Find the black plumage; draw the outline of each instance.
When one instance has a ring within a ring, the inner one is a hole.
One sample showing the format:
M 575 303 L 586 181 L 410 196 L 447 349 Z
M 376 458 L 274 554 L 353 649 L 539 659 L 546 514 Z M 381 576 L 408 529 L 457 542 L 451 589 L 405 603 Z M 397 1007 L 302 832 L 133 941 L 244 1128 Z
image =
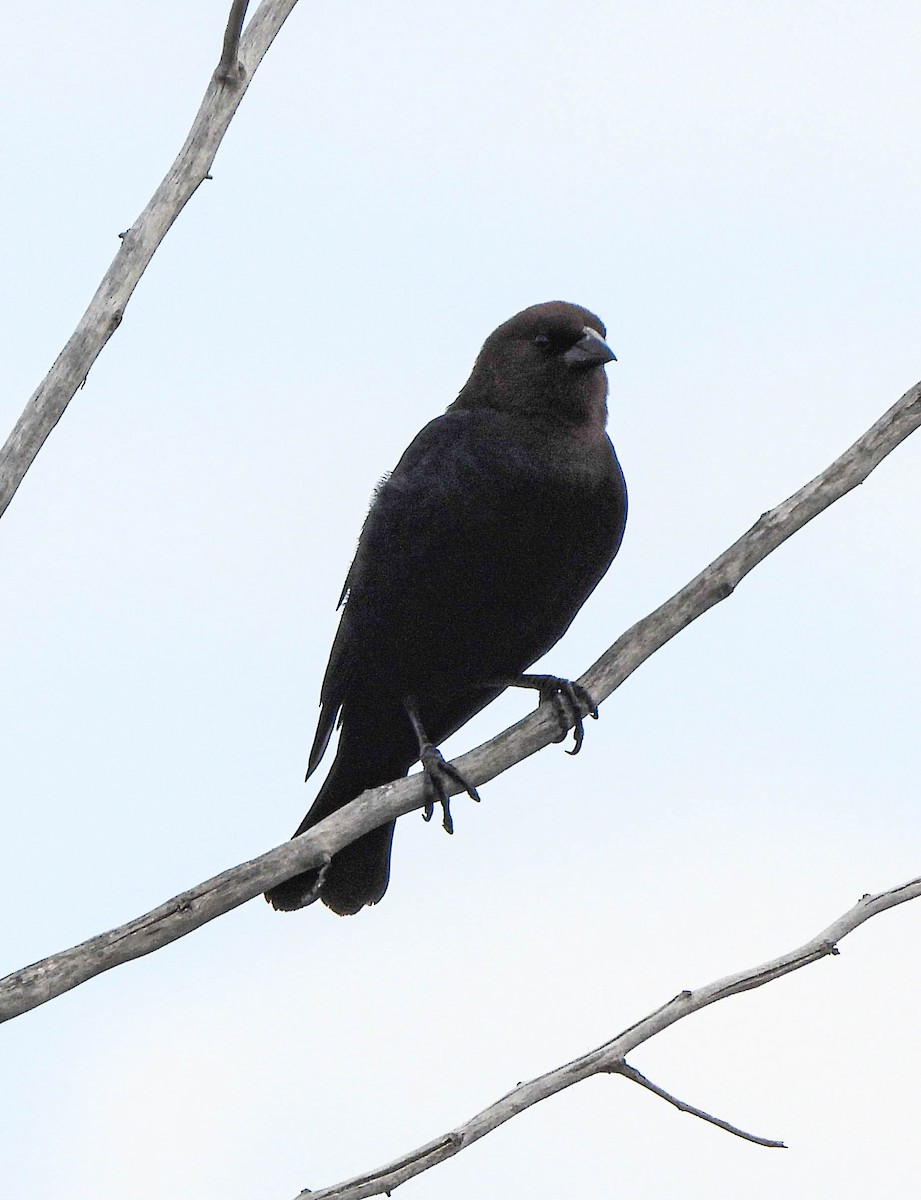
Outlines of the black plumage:
M 556 643 L 606 571 L 622 542 L 627 504 L 623 475 L 605 430 L 607 385 L 604 364 L 612 359 L 601 320 L 580 306 L 555 301 L 530 307 L 501 325 L 486 340 L 467 382 L 447 412 L 424 427 L 375 494 L 343 592 L 344 609 L 321 689 L 321 714 L 309 761 L 308 776 L 317 768 L 338 720 L 342 729 L 333 766 L 297 833 L 302 833 L 366 790 L 405 775 L 421 755 L 410 712 L 435 746 L 451 735 Z M 318 872 L 310 870 L 273 888 L 266 896 L 277 909 L 296 909 L 319 898 L 337 913 L 350 914 L 381 899 L 388 885 L 393 821 L 367 834 L 335 855 L 318 889 Z

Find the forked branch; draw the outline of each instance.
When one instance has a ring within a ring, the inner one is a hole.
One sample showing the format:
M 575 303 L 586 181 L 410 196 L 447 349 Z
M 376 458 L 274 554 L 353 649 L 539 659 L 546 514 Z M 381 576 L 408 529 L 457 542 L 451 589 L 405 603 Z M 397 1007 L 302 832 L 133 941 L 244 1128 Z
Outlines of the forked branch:
M 678 1021 L 726 997 L 761 986 L 819 960 L 838 953 L 837 943 L 874 915 L 921 896 L 921 877 L 888 891 L 862 897 L 858 903 L 804 945 L 760 966 L 738 972 L 691 991 L 682 991 L 676 997 L 612 1039 L 576 1059 L 517 1087 L 460 1126 L 383 1166 L 333 1186 L 301 1194 L 300 1200 L 357 1200 L 390 1192 L 411 1178 L 453 1156 L 521 1112 L 579 1082 L 598 1074 L 613 1073 L 625 1075 L 680 1108 L 747 1140 L 773 1147 L 783 1147 L 782 1143 L 747 1134 L 735 1126 L 682 1102 L 647 1080 L 624 1061 L 628 1053 Z

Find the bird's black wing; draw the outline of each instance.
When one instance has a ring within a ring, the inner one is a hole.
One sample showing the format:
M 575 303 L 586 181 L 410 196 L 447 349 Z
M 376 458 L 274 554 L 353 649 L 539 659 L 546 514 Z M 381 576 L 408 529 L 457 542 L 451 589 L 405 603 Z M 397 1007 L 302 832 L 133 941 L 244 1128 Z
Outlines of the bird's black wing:
M 356 672 L 372 657 L 373 634 L 388 622 L 391 613 L 400 611 L 400 600 L 411 592 L 420 564 L 437 560 L 445 532 L 444 521 L 431 521 L 432 511 L 445 512 L 445 498 L 450 495 L 456 470 L 467 458 L 461 446 L 480 423 L 479 414 L 451 413 L 434 419 L 421 430 L 402 456 L 394 471 L 378 484 L 338 603 L 343 610 L 321 687 L 321 712 L 309 758 L 307 778 L 315 771 L 325 753 Z

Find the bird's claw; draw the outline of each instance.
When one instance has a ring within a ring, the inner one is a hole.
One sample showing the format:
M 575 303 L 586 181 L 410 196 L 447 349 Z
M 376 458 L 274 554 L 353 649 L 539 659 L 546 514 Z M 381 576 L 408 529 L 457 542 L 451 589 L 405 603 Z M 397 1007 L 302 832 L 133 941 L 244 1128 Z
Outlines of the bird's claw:
M 423 811 L 423 819 L 428 822 L 433 818 L 435 801 L 440 804 L 443 812 L 443 827 L 446 833 L 453 834 L 454 828 L 450 808 L 450 797 L 448 793 L 448 785 L 452 783 L 458 784 L 474 801 L 480 803 L 480 797 L 476 789 L 472 787 L 460 771 L 445 759 L 439 750 L 431 744 L 427 744 L 422 747 L 420 757 L 429 792 L 429 797 Z
M 573 749 L 565 752 L 574 756 L 580 751 L 585 737 L 583 721 L 585 715 L 598 719 L 598 708 L 589 692 L 581 684 L 555 676 L 543 677 L 538 689 L 540 702 L 552 702 L 561 730 L 559 736 L 553 740 L 558 743 L 565 740 L 571 728 L 573 732 L 574 742 Z
M 331 856 L 325 852 L 321 865 L 317 871 L 316 878 L 304 902 L 304 906 L 313 903 L 319 898 L 321 890 L 326 879 L 332 860 Z

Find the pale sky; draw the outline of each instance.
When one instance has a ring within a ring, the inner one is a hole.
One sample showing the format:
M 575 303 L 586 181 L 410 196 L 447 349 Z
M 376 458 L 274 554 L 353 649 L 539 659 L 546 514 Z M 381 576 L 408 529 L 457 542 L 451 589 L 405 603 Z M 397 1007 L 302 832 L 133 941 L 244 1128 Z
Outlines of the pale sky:
M 204 185 L 168 235 L 113 337 L 1 521 L 5 834 L 0 844 L 1 974 L 118 924 L 290 835 L 316 792 L 302 781 L 340 591 L 372 489 L 421 426 L 452 402 L 490 329 L 534 301 L 571 299 L 600 313 L 619 361 L 611 366 L 610 429 L 630 486 L 631 513 L 620 557 L 545 666 L 575 678 L 629 625 L 674 592 L 773 505 L 820 471 L 921 376 L 921 10 L 916 3 L 623 3 L 311 4 L 302 0 L 260 68 Z M 145 960 L 123 966 L 3 1027 L 0 1196 L 26 1200 L 288 1200 L 379 1164 L 457 1125 L 516 1085 L 608 1039 L 678 992 L 777 955 L 810 938 L 860 897 L 921 873 L 919 666 L 921 435 L 915 435 L 859 488 L 758 567 L 730 598 L 661 651 L 605 704 L 576 760 L 554 746 L 483 788 L 480 807 L 457 799 L 453 840 L 413 813 L 398 824 L 391 887 L 381 906 L 343 920 L 320 908 L 276 915 L 259 899 Z M 408 1200 L 606 1197 L 697 1200 L 904 1196 L 916 1193 L 921 905 L 879 916 L 842 943 L 842 955 L 690 1018 L 631 1055 L 634 1066 L 683 1099 L 791 1148 L 763 1150 L 681 1114 L 622 1079 L 595 1079 L 543 1104 L 399 1191 Z M 119 243 L 181 146 L 218 55 L 228 1 L 52 4 L 7 13 L 3 75 L 3 437 L 71 332 Z M 524 715 L 533 698 L 513 692 L 446 745 L 459 753 Z

